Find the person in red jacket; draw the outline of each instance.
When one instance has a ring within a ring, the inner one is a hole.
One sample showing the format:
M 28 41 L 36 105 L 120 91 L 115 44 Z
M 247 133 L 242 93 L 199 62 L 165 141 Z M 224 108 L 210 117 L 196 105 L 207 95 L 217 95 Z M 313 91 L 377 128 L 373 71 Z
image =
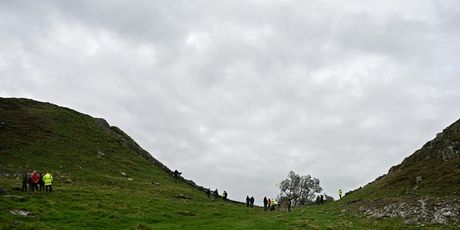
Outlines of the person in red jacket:
M 32 191 L 37 190 L 38 192 L 38 186 L 40 179 L 40 175 L 35 171 L 34 170 L 31 176 L 32 184 L 32 189 L 31 189 Z

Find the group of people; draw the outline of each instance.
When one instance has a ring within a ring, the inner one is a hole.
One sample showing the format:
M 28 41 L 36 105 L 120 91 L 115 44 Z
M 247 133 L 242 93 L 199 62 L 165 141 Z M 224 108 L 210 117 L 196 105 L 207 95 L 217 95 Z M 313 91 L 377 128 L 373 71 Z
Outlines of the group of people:
M 31 174 L 25 171 L 22 176 L 22 190 L 23 192 L 32 191 L 30 192 L 37 191 L 41 191 L 52 192 L 52 185 L 53 179 L 52 175 L 48 172 L 44 173 L 39 173 L 35 171 L 34 170 Z
M 279 209 L 278 204 L 278 203 L 275 198 L 270 198 L 264 197 L 263 201 L 264 207 L 264 211 L 267 211 L 267 209 L 271 211 L 273 211 L 278 207 Z
M 210 188 L 206 189 L 205 188 L 205 192 L 207 195 L 209 199 L 211 195 L 211 194 L 216 198 L 220 197 L 219 196 L 218 190 L 216 187 L 215 191 L 211 192 Z M 225 190 L 222 195 L 222 197 L 225 201 L 227 198 L 228 194 Z
M 254 207 L 254 201 L 255 201 L 254 197 L 251 196 L 249 199 L 249 196 L 247 196 L 246 199 L 246 203 L 247 207 Z

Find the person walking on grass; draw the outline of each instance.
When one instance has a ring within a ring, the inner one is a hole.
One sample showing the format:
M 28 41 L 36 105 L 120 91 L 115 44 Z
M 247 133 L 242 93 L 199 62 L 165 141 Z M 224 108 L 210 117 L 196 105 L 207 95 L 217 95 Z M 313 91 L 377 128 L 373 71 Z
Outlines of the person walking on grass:
M 343 190 L 339 189 L 338 193 L 340 200 L 342 197 L 342 191 Z
M 53 179 L 52 175 L 48 172 L 43 176 L 43 179 L 45 187 L 45 191 L 48 192 L 52 192 L 52 185 Z
M 246 206 L 249 207 L 250 205 L 250 199 L 248 195 L 246 198 Z

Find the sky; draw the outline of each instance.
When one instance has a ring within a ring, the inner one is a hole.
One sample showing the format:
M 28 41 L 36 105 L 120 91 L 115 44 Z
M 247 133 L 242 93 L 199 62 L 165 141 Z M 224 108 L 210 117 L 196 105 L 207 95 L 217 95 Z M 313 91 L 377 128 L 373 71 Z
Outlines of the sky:
M 455 0 L 381 1 L 354 0 L 342 1 L 308 0 L 224 0 L 220 1 L 202 0 L 146 0 L 132 1 L 110 0 L 51 1 L 1 0 L 0 5 L 0 97 L 24 97 L 68 107 L 95 117 L 102 117 L 112 125 L 120 127 L 156 158 L 173 170 L 178 169 L 184 177 L 206 187 L 228 192 L 229 198 L 243 201 L 247 195 L 254 196 L 259 204 L 264 196 L 275 197 L 279 192 L 278 185 L 290 171 L 319 178 L 325 194 L 337 197 L 337 189 L 349 191 L 369 183 L 408 156 L 460 117 L 460 2 Z

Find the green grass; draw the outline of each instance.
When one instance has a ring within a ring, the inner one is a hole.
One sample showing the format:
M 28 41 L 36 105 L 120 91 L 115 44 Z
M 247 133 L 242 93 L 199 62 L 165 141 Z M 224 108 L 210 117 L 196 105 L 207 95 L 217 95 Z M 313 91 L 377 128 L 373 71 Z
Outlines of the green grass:
M 421 227 L 403 225 L 401 219 L 373 219 L 355 215 L 351 212 L 342 212 L 347 201 L 333 202 L 325 205 L 296 208 L 290 213 L 283 209 L 269 213 L 260 208 L 247 208 L 242 204 L 211 199 L 203 192 L 173 177 L 168 173 L 155 166 L 128 146 L 119 138 L 100 128 L 92 117 L 65 108 L 24 99 L 0 99 L 0 122 L 4 123 L 0 128 L 0 186 L 6 190 L 8 195 L 17 195 L 23 197 L 19 199 L 0 195 L 0 229 L 397 229 L 401 228 L 414 229 L 435 229 L 458 228 L 458 225 L 439 226 L 435 225 Z M 17 174 L 25 170 L 49 171 L 54 175 L 53 193 L 35 192 L 20 193 L 21 179 Z M 13 210 L 26 210 L 32 213 L 34 217 L 22 217 L 9 213 Z M 191 199 L 176 198 L 180 193 Z M 66 183 L 70 179 L 73 183 Z

